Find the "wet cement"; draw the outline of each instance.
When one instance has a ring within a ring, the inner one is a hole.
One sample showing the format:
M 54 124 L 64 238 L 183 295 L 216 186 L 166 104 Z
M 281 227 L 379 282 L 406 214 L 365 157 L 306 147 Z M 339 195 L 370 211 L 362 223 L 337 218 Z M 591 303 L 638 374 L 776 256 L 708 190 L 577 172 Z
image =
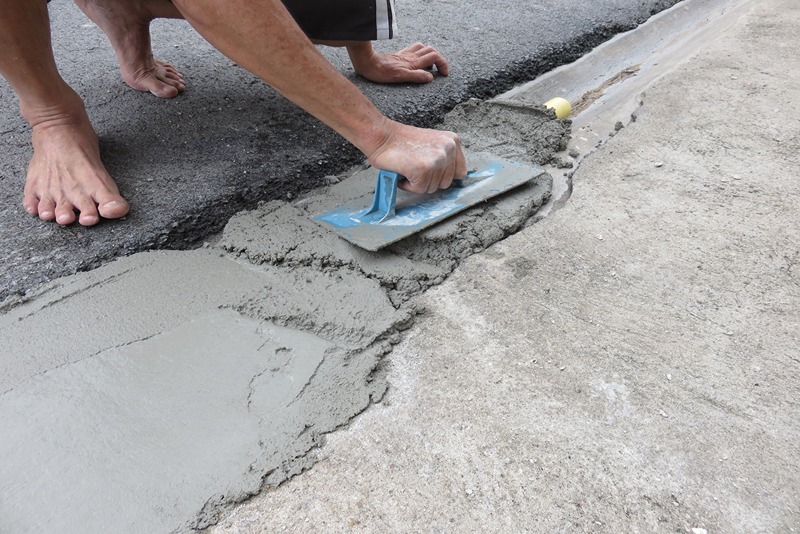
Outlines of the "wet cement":
M 0 437 L 0 530 L 21 533 L 56 529 L 61 532 L 183 532 L 212 525 L 228 504 L 238 502 L 311 466 L 324 434 L 345 424 L 386 392 L 385 357 L 421 311 L 412 298 L 431 286 L 442 282 L 462 259 L 485 248 L 528 224 L 549 195 L 552 180 L 545 172 L 527 184 L 375 254 L 360 250 L 311 221 L 311 216 L 343 202 L 371 196 L 376 170 L 366 168 L 350 176 L 328 178 L 331 185 L 293 202 L 271 201 L 231 219 L 217 245 L 186 252 L 136 253 L 93 271 L 57 280 L 19 304 L 8 303 L 0 317 L 0 386 L 0 417 L 6 426 Z M 560 149 L 569 127 L 541 108 L 499 107 L 470 103 L 451 115 L 470 135 L 471 148 L 489 146 L 512 125 L 522 131 L 504 148 L 537 165 Z

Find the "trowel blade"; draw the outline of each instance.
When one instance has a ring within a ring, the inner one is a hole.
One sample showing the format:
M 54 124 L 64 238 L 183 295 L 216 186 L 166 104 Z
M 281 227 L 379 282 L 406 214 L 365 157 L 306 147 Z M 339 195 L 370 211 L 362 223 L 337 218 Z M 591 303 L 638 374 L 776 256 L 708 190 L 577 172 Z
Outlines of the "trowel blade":
M 376 251 L 433 225 L 487 199 L 497 196 L 531 181 L 545 172 L 541 167 L 496 159 L 483 159 L 474 174 L 485 178 L 469 182 L 463 187 L 454 187 L 428 195 L 413 194 L 398 190 L 395 217 L 382 221 L 364 221 L 362 217 L 370 205 L 370 199 L 366 197 L 356 199 L 336 208 L 313 217 L 315 221 L 352 243 L 367 250 Z

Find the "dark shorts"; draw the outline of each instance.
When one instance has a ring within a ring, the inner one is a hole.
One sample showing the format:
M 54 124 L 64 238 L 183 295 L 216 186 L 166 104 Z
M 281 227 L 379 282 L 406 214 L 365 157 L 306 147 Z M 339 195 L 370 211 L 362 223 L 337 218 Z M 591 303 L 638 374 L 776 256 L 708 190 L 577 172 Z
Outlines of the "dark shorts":
M 394 0 L 281 0 L 309 38 L 318 40 L 359 41 L 392 39 L 396 31 Z
M 361 41 L 387 39 L 393 38 L 396 30 L 394 0 L 281 0 L 303 30 L 311 39 L 344 41 L 351 40 Z

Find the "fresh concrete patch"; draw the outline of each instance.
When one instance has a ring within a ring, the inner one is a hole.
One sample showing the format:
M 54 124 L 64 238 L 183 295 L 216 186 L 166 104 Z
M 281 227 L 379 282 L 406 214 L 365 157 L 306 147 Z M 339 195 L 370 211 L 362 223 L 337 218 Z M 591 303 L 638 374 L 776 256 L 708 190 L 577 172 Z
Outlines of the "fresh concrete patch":
M 363 170 L 295 202 L 272 201 L 232 218 L 217 246 L 192 251 L 135 254 L 93 271 L 56 281 L 23 302 L 8 301 L 0 318 L 0 353 L 13 356 L 0 363 L 0 414 L 7 428 L 0 436 L 0 517 L 13 532 L 184 532 L 213 525 L 229 504 L 239 502 L 312 466 L 323 435 L 343 425 L 383 395 L 387 387 L 385 358 L 420 311 L 412 298 L 445 279 L 461 260 L 496 243 L 526 225 L 549 197 L 551 181 L 547 174 L 377 253 L 367 253 L 341 240 L 311 220 L 312 215 L 338 202 L 371 195 L 376 170 Z M 504 108 L 503 120 L 527 123 L 531 134 L 514 140 L 533 144 L 539 131 L 561 132 L 536 143 L 536 154 L 555 154 L 568 128 L 540 109 Z M 484 128 L 476 127 L 473 141 L 480 145 L 479 131 L 491 132 L 497 115 Z M 524 157 L 529 153 L 524 144 L 513 149 Z
M 446 117 L 443 127 L 458 133 L 465 147 L 474 151 L 489 151 L 501 157 L 516 160 L 531 161 L 543 165 L 557 162 L 557 153 L 565 150 L 570 138 L 570 121 L 555 121 L 553 112 L 543 107 L 542 103 L 532 102 L 521 103 L 499 100 L 485 101 L 471 100 L 458 106 Z
M 310 266 L 323 271 L 348 269 L 380 282 L 394 304 L 398 307 L 420 292 L 443 281 L 460 260 L 491 245 L 523 227 L 548 198 L 552 180 L 544 173 L 530 183 L 517 188 L 502 196 L 491 199 L 467 211 L 376 253 L 367 252 L 346 242 L 311 220 L 313 216 L 346 202 L 361 198 L 366 209 L 370 203 L 375 181 L 375 170 L 367 169 L 294 203 L 270 202 L 252 211 L 242 213 L 232 218 L 223 234 L 221 245 L 224 249 L 245 258 L 252 263 L 285 267 Z M 538 124 L 559 123 L 540 110 Z M 560 149 L 560 144 L 549 144 L 549 155 Z M 544 153 L 546 144 L 540 141 L 538 150 Z M 472 155 L 467 161 L 475 161 L 478 155 Z M 522 113 L 528 114 L 528 107 Z
M 4 395 L 0 410 L 6 437 L 0 441 L 3 464 L 3 486 L 17 488 L 13 500 L 27 505 L 3 508 L 3 525 L 11 531 L 99 532 L 103 525 L 128 525 L 131 532 L 162 532 L 179 517 L 192 517 L 216 494 L 231 500 L 258 491 L 265 468 L 277 466 L 267 451 L 278 448 L 304 454 L 303 446 L 293 447 L 306 430 L 298 414 L 302 391 L 324 359 L 333 357 L 334 345 L 315 336 L 243 318 L 229 309 L 204 314 L 141 341 L 108 348 L 89 358 L 39 374 Z M 106 509 L 112 516 L 97 513 Z
M 154 253 L 135 255 L 88 274 L 71 277 L 33 300 L 0 316 L 0 351 L 25 357 L 4 360 L 0 411 L 6 428 L 0 437 L 3 524 L 15 532 L 36 532 L 57 526 L 60 532 L 104 532 L 111 524 L 115 532 L 163 532 L 211 524 L 223 503 L 239 501 L 258 491 L 264 483 L 277 483 L 309 466 L 313 461 L 306 453 L 319 442 L 319 436 L 342 425 L 383 394 L 386 385 L 379 367 L 383 355 L 392 348 L 388 338 L 409 323 L 408 312 L 395 311 L 375 281 L 303 269 L 263 271 L 233 261 L 213 249 L 181 253 Z

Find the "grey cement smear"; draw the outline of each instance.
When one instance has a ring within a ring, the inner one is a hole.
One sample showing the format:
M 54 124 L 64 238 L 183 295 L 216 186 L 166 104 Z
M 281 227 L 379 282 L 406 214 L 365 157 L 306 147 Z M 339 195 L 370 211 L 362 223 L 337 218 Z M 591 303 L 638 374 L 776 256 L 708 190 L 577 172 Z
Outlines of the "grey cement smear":
M 211 524 L 221 503 L 241 501 L 266 483 L 277 483 L 311 465 L 306 453 L 318 443 L 319 435 L 340 426 L 382 395 L 387 384 L 375 378 L 381 358 L 391 347 L 387 339 L 409 320 L 407 312 L 395 310 L 374 281 L 304 269 L 260 271 L 221 256 L 219 251 L 206 249 L 192 252 L 148 253 L 128 257 L 91 273 L 76 276 L 33 301 L 8 311 L 0 320 L 0 350 L 4 355 L 0 412 L 5 427 L 0 440 L 0 531 L 7 532 L 106 532 L 109 524 L 114 532 L 163 532 Z M 333 299 L 320 299 L 328 288 L 348 288 Z M 352 309 L 370 317 L 359 323 L 341 309 Z M 306 328 L 289 328 L 275 323 L 301 324 Z M 30 336 L 45 330 L 48 336 Z
M 482 101 L 472 99 L 455 108 L 445 119 L 444 128 L 459 133 L 466 148 L 476 151 L 490 151 L 494 154 L 509 159 L 535 162 L 540 165 L 559 163 L 557 152 L 565 150 L 570 139 L 570 120 L 558 121 L 552 119 L 555 113 L 535 103 L 521 103 L 498 100 Z
M 272 201 L 230 220 L 218 246 L 187 252 L 138 253 L 93 271 L 57 280 L 23 303 L 8 302 L 0 318 L 0 417 L 5 424 L 0 441 L 0 532 L 184 532 L 212 525 L 228 504 L 239 502 L 310 467 L 323 435 L 341 426 L 382 397 L 388 385 L 385 378 L 386 357 L 419 312 L 413 297 L 444 280 L 462 260 L 525 226 L 548 197 L 552 180 L 546 174 L 506 195 L 497 197 L 379 253 L 365 252 L 332 235 L 309 217 L 342 202 L 371 195 L 375 170 L 363 170 L 293 203 Z M 536 132 L 569 130 L 539 108 L 534 112 L 505 107 L 482 128 L 475 128 L 471 146 L 481 146 L 480 131 L 492 140 L 510 122 L 528 133 L 506 148 L 522 155 L 555 153 L 560 144 L 540 140 Z

